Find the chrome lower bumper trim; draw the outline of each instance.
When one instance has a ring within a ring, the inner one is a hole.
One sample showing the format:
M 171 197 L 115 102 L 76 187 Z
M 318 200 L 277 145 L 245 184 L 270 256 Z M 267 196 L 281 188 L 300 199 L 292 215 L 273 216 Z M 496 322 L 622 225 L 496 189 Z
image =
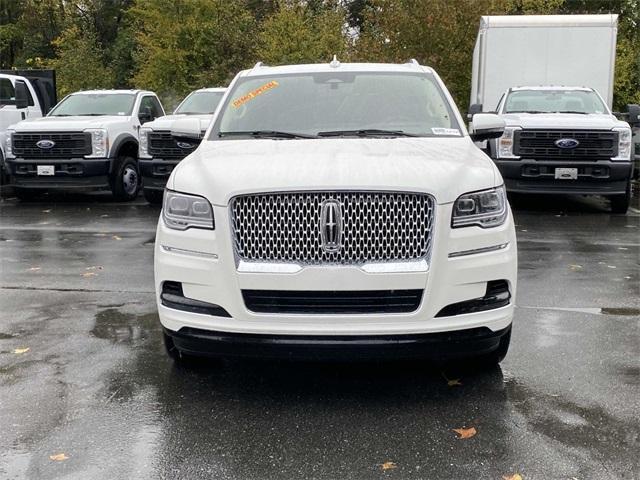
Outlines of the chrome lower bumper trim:
M 454 258 L 463 256 L 472 255 L 491 252 L 502 250 L 506 248 L 510 243 L 505 243 L 503 244 L 487 247 L 476 249 L 462 251 L 449 253 L 448 256 L 450 258 Z

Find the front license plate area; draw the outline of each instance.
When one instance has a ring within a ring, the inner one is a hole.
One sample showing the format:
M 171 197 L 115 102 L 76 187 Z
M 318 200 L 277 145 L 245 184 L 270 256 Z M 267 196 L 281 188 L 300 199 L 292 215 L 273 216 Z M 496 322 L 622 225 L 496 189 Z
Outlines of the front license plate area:
M 578 168 L 555 168 L 555 179 L 566 180 L 578 180 Z
M 54 176 L 55 174 L 55 169 L 54 165 L 38 165 L 37 168 L 37 175 L 40 176 Z

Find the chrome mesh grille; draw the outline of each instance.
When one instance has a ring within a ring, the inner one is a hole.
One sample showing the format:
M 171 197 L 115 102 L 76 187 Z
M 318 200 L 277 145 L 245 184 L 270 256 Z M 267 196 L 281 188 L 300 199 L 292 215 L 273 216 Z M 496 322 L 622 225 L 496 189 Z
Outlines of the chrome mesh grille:
M 430 250 L 434 210 L 434 202 L 431 196 L 424 194 L 397 192 L 344 192 L 325 191 L 290 193 L 260 194 L 235 197 L 231 204 L 231 221 L 236 253 L 240 259 L 248 261 L 287 262 L 310 265 L 319 264 L 361 264 L 371 262 L 410 261 L 426 257 Z M 336 252 L 329 252 L 322 248 L 321 219 L 322 203 L 328 200 L 337 200 L 341 205 L 343 229 L 340 249 Z

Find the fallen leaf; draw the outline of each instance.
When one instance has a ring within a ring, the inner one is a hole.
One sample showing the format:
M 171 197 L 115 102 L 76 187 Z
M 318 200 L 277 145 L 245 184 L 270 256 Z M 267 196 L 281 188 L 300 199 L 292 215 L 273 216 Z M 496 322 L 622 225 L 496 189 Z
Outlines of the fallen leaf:
M 467 439 L 472 437 L 475 436 L 477 432 L 475 428 L 471 427 L 472 428 L 467 428 L 453 429 L 453 431 L 457 433 L 459 435 L 458 439 Z
M 397 466 L 394 462 L 388 461 L 381 464 L 381 469 L 384 471 L 397 468 Z
M 612 265 L 608 265 L 607 267 L 612 269 L 616 269 L 617 267 Z
M 86 278 L 95 276 L 98 275 L 94 272 L 84 272 L 86 273 L 82 273 L 82 276 Z
M 45 209 L 47 210 L 43 210 L 42 213 L 50 213 L 51 211 L 51 209 Z
M 579 270 L 583 268 L 581 265 L 574 264 L 570 264 L 569 267 L 571 270 L 576 271 L 574 270 Z
M 103 267 L 101 266 L 89 266 L 91 267 L 86 267 L 86 270 L 103 270 Z
M 516 473 L 515 474 L 507 476 L 502 476 L 503 480 L 523 480 L 523 478 L 520 474 Z
M 122 238 L 117 235 L 114 235 L 112 238 L 115 240 L 120 241 L 118 240 L 122 240 Z
M 460 380 L 458 379 L 451 379 L 447 381 L 447 383 L 449 387 L 457 386 L 461 386 L 462 384 Z
M 68 459 L 69 457 L 64 453 L 58 453 L 60 454 L 51 455 L 49 456 L 50 460 L 57 461 L 63 461 Z
M 33 272 L 35 272 L 41 270 L 41 267 L 32 267 L 28 269 L 28 271 Z
M 30 349 L 29 347 L 25 347 L 21 348 L 17 348 L 13 350 L 13 353 L 16 354 L 22 354 L 26 353 L 31 350 Z

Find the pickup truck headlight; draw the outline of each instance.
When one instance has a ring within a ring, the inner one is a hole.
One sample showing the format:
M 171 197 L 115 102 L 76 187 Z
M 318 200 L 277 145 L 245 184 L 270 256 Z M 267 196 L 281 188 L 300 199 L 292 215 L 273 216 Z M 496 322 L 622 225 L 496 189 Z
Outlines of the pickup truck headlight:
M 504 186 L 500 186 L 492 189 L 468 193 L 461 196 L 454 202 L 452 218 L 452 227 L 455 228 L 471 226 L 478 226 L 484 228 L 496 227 L 503 224 L 506 220 L 508 211 L 506 195 Z
M 168 190 L 165 190 L 162 213 L 162 217 L 166 225 L 170 228 L 178 230 L 185 230 L 191 227 L 214 230 L 214 224 L 213 211 L 210 203 L 204 197 L 180 193 Z
M 632 143 L 632 133 L 630 128 L 622 127 L 617 128 L 612 129 L 618 133 L 618 152 L 617 156 L 612 158 L 612 160 L 619 160 L 628 161 L 631 159 Z
M 149 145 L 148 135 L 152 130 L 149 128 L 144 128 L 144 127 L 139 130 L 139 158 L 152 158 L 148 151 Z
M 88 129 L 84 132 L 91 133 L 92 154 L 84 156 L 87 158 L 107 158 L 108 156 L 109 143 L 108 140 L 108 133 L 106 129 Z
M 513 151 L 515 131 L 522 129 L 519 127 L 506 127 L 503 134 L 497 141 L 497 158 L 508 159 L 516 159 L 521 158 L 514 155 Z
M 4 150 L 6 159 L 7 158 L 14 158 L 13 152 L 12 149 L 13 135 L 14 131 L 12 130 L 7 130 L 5 134 L 5 148 Z

